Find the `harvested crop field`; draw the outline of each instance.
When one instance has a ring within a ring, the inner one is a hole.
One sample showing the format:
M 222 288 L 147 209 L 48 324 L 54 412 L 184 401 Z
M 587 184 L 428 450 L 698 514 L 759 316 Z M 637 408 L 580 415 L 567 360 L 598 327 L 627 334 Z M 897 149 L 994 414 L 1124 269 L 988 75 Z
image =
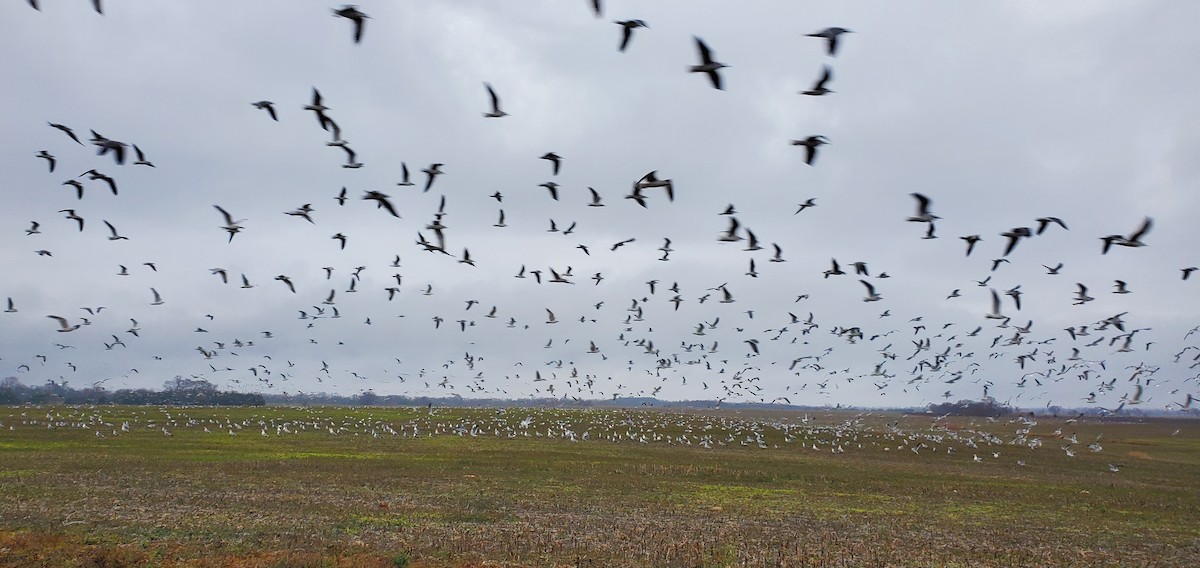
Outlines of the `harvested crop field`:
M 1194 565 L 1200 548 L 1200 424 L 1182 420 L 988 419 L 876 413 L 614 410 L 347 408 L 285 408 L 9 407 L 0 410 L 0 566 L 698 566 L 1183 566 Z

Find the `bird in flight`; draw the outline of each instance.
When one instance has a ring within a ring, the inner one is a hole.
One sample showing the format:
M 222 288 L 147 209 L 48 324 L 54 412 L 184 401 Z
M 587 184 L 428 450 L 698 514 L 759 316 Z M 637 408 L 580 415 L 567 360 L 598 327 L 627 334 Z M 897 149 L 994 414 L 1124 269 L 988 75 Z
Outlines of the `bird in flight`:
M 801 91 L 801 94 L 812 96 L 822 96 L 826 94 L 835 92 L 825 87 L 832 78 L 832 69 L 827 65 L 825 65 L 822 74 L 809 90 Z
M 619 21 L 614 22 L 622 27 L 622 40 L 619 47 L 619 52 L 624 52 L 632 38 L 633 30 L 639 28 L 649 28 L 642 19 L 632 19 L 631 20 Z
M 47 160 L 50 174 L 54 172 L 56 165 L 56 157 L 50 154 L 46 150 L 42 150 L 35 156 Z
M 265 110 L 271 117 L 274 121 L 278 121 L 276 111 L 271 101 L 262 100 L 257 102 L 251 103 L 254 107 L 261 110 Z
M 552 172 L 556 177 L 559 173 L 562 157 L 553 152 L 548 152 L 539 158 L 545 160 L 552 162 Z
M 977 234 L 960 237 L 960 239 L 966 241 L 967 245 L 966 256 L 970 256 L 976 243 L 982 240 L 981 236 Z
M 401 186 L 411 186 L 415 184 L 410 181 L 409 171 L 405 162 L 402 162 L 402 181 L 397 183 L 396 185 Z
M 113 241 L 120 240 L 128 240 L 128 238 L 123 236 L 119 235 L 115 227 L 109 222 L 105 219 L 104 223 L 109 229 L 111 234 L 107 239 Z
M 854 32 L 851 30 L 839 27 L 831 27 L 820 31 L 808 34 L 807 37 L 813 37 L 826 39 L 827 43 L 827 55 L 836 57 L 839 45 L 839 38 L 842 34 Z
M 930 212 L 929 208 L 931 204 L 931 200 L 922 194 L 918 193 L 911 193 L 910 195 L 917 200 L 917 209 L 915 215 L 906 220 L 910 222 L 924 222 L 931 223 L 935 220 L 940 218 Z
M 436 177 L 439 175 L 444 173 L 440 169 L 443 164 L 439 163 L 435 163 L 427 168 L 422 170 L 423 173 L 427 174 L 427 180 L 423 192 L 428 192 L 432 186 Z
M 818 147 L 829 143 L 828 139 L 821 135 L 813 135 L 801 140 L 792 140 L 790 145 L 799 146 L 804 146 L 806 150 L 805 164 L 812 165 L 815 159 Z
M 222 228 L 229 233 L 229 242 L 231 242 L 233 237 L 244 228 L 239 224 L 243 221 L 235 221 L 230 213 L 218 205 L 213 205 L 222 215 L 225 221 L 225 224 Z
M 135 153 L 136 158 L 133 165 L 141 165 L 151 167 L 156 167 L 154 164 L 145 159 L 143 151 L 135 144 L 133 144 L 132 147 Z
M 492 110 L 489 112 L 483 114 L 484 117 L 493 118 L 498 118 L 506 116 L 509 114 L 500 109 L 500 101 L 498 96 L 493 88 L 490 84 L 485 82 L 484 85 L 489 94 Z
M 1141 240 L 1149 231 L 1154 223 L 1150 217 L 1146 217 L 1140 226 L 1128 237 L 1124 237 L 1120 235 L 1112 235 L 1103 238 L 1104 242 L 1104 246 L 1102 250 L 1102 254 L 1107 253 L 1112 244 L 1128 247 L 1138 247 L 1147 246 Z
M 729 67 L 725 64 L 714 61 L 713 56 L 709 48 L 700 37 L 694 37 L 699 52 L 701 63 L 690 67 L 689 71 L 693 73 L 699 72 L 707 74 L 714 88 L 719 90 L 723 90 L 721 75 L 717 74 L 719 69 Z
M 59 323 L 60 327 L 57 331 L 62 332 L 68 332 L 76 330 L 80 328 L 81 324 L 70 325 L 67 319 L 63 317 L 54 315 L 48 315 L 47 317 L 55 320 Z M 10 305 L 11 308 L 11 302 Z
M 389 199 L 389 196 L 377 191 L 371 190 L 366 192 L 362 199 L 367 200 L 374 200 L 377 204 L 377 209 L 380 208 L 386 209 L 391 215 L 398 218 L 400 217 Z
M 361 42 L 364 29 L 365 19 L 369 19 L 369 16 L 357 9 L 356 5 L 344 5 L 342 8 L 333 10 L 334 16 L 346 18 L 350 20 L 354 23 L 354 41 L 356 44 Z
M 79 226 L 79 230 L 83 232 L 84 224 L 84 219 L 76 214 L 75 209 L 66 209 L 58 211 L 61 213 L 65 213 L 68 215 L 64 218 L 77 221 Z
M 47 123 L 52 127 L 57 129 L 63 132 L 79 145 L 84 145 L 79 139 L 72 129 L 68 127 L 61 124 L 51 123 Z

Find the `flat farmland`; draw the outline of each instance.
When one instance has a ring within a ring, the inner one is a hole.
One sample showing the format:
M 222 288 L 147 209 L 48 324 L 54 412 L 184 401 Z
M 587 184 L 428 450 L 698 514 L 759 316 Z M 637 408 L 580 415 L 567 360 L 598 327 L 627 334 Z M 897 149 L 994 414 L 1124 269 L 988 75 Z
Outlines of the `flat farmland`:
M 3 407 L 0 415 L 0 566 L 681 566 L 1195 566 L 1200 552 L 1200 423 L 1178 419 L 1004 417 L 997 419 L 839 411 L 813 411 L 346 408 Z

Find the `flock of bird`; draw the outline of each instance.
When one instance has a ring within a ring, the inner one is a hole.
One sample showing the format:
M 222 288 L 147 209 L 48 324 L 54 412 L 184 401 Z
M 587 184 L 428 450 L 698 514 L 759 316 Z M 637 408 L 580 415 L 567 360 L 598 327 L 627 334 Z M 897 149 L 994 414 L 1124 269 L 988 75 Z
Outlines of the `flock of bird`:
M 1070 459 L 1081 454 L 1105 457 L 1104 434 L 1084 438 L 1070 429 L 1078 420 L 1070 419 L 1051 428 L 1023 415 L 1002 419 L 977 417 L 964 424 L 951 424 L 945 414 L 917 419 L 885 421 L 871 412 L 825 412 L 778 418 L 655 411 L 619 410 L 499 409 L 465 414 L 434 408 L 419 410 L 407 420 L 342 415 L 328 409 L 268 408 L 248 418 L 217 417 L 221 412 L 192 412 L 187 409 L 148 408 L 135 411 L 132 416 L 124 411 L 92 407 L 52 410 L 43 415 L 30 408 L 0 416 L 0 430 L 57 431 L 63 436 L 82 435 L 101 440 L 130 436 L 166 440 L 179 435 L 266 439 L 310 437 L 361 437 L 378 441 L 440 437 L 523 439 L 577 443 L 639 444 L 703 448 L 740 447 L 773 450 L 787 449 L 835 454 L 910 453 L 931 458 L 1029 466 L 1038 465 L 1047 452 L 1058 452 Z M 1104 459 L 1108 472 L 1119 473 L 1126 463 Z
M 713 400 L 819 404 L 834 392 L 870 384 L 878 395 L 918 393 L 924 401 L 995 396 L 1015 405 L 1093 406 L 1113 412 L 1143 404 L 1159 409 L 1191 410 L 1200 375 L 1200 327 L 1170 340 L 1178 345 L 1167 355 L 1140 338 L 1152 333 L 1136 314 L 1119 309 L 1054 330 L 1035 325 L 1038 316 L 1022 312 L 1022 286 L 993 284 L 1007 263 L 1022 262 L 1020 243 L 1068 231 L 1068 220 L 1050 215 L 998 233 L 1001 249 L 984 278 L 947 291 L 946 303 L 966 296 L 973 285 L 982 308 L 962 319 L 928 317 L 918 306 L 888 305 L 890 273 L 871 269 L 866 261 L 819 261 L 791 303 L 766 303 L 738 293 L 768 271 L 758 263 L 808 262 L 785 258 L 786 234 L 765 242 L 741 221 L 734 203 L 712 211 L 709 219 L 715 237 L 706 243 L 663 236 L 658 247 L 634 236 L 613 236 L 583 211 L 615 219 L 652 207 L 662 215 L 689 189 L 657 169 L 630 178 L 628 194 L 619 196 L 587 186 L 587 196 L 557 181 L 572 159 L 550 151 L 529 159 L 545 161 L 545 206 L 571 202 L 580 219 L 550 219 L 541 242 L 571 240 L 570 254 L 551 258 L 532 250 L 499 269 L 520 282 L 482 282 L 467 292 L 458 282 L 463 271 L 508 262 L 473 255 L 449 223 L 468 199 L 438 181 L 471 164 L 429 163 L 413 181 L 408 164 L 400 161 L 395 189 L 352 189 L 353 181 L 278 205 L 277 221 L 241 218 L 244 203 L 213 203 L 214 243 L 235 250 L 253 232 L 272 233 L 272 223 L 297 223 L 335 242 L 318 254 L 332 259 L 318 271 L 275 274 L 266 260 L 249 267 L 180 265 L 188 259 L 173 259 L 173 272 L 220 296 L 232 288 L 263 288 L 295 318 L 289 329 L 244 328 L 216 337 L 221 321 L 198 299 L 178 300 L 166 286 L 144 284 L 162 263 L 151 259 L 111 267 L 145 304 L 77 307 L 69 297 L 47 302 L 8 293 L 0 324 L 3 336 L 34 335 L 32 320 L 15 318 L 37 304 L 37 318 L 51 334 L 40 353 L 11 353 L 0 344 L 0 368 L 35 381 L 138 383 L 138 363 L 108 377 L 91 370 L 78 349 L 104 347 L 88 357 L 120 357 L 131 343 L 180 331 L 139 326 L 153 311 L 183 300 L 193 318 L 185 325 L 196 340 L 186 351 L 152 355 L 184 373 L 246 391 L 360 390 L 362 384 L 385 384 L 387 392 L 500 397 L 606 398 L 696 395 Z M 6 229 L 5 245 L 52 259 L 56 252 L 35 244 L 46 233 L 85 233 L 97 224 L 88 207 L 98 191 L 126 200 L 121 172 L 130 167 L 160 170 L 138 144 L 52 121 L 32 138 L 47 149 L 30 148 L 30 159 L 46 161 L 46 188 L 69 187 L 59 197 L 74 207 L 33 211 L 28 227 Z M 312 141 L 337 150 L 333 164 L 349 171 L 365 168 L 338 119 L 353 101 L 330 101 L 314 86 L 303 105 L 245 97 L 247 120 L 273 124 L 313 113 Z M 395 364 L 382 369 L 357 368 L 348 341 L 384 320 L 427 335 L 463 354 L 435 365 L 410 365 L 420 355 L 395 346 Z M 399 228 L 392 232 L 416 237 L 374 264 L 337 267 L 336 255 L 382 236 L 326 229 L 321 216 L 330 209 L 357 208 Z M 714 256 L 741 248 L 747 270 L 739 275 L 710 269 L 704 281 L 676 279 L 671 267 L 680 254 Z M 877 317 L 853 322 L 829 306 L 858 297 L 802 291 L 815 282 L 856 278 L 867 302 L 881 305 Z M 586 268 L 603 256 L 611 267 L 632 258 L 653 260 L 661 267 L 634 291 L 607 292 L 613 281 L 630 276 Z M 1110 255 L 1151 245 L 1153 222 L 1148 216 L 1138 226 L 1097 237 L 1095 253 Z M 725 90 L 724 65 L 708 42 L 693 35 L 697 58 L 686 71 L 703 74 L 711 88 Z M 937 240 L 936 190 L 911 194 L 916 209 L 906 220 L 924 227 L 912 240 Z M 490 228 L 499 240 L 513 218 L 505 213 L 506 195 L 497 191 L 468 205 L 498 219 Z M 806 34 L 831 61 L 852 31 L 839 26 Z M 481 79 L 480 110 L 486 120 L 509 118 L 496 87 Z M 366 13 L 349 4 L 332 11 L 352 24 L 351 42 L 367 49 Z M 636 52 L 635 30 L 652 30 L 643 19 L 618 20 L 618 52 Z M 831 143 L 823 133 L 789 141 L 804 150 L 796 159 L 816 168 L 818 149 Z M 804 97 L 830 96 L 835 70 L 826 63 Z M 413 254 L 436 259 L 436 274 L 403 273 Z M 1094 286 L 1078 281 L 1070 304 L 1102 303 Z M 972 234 L 960 236 L 969 258 L 996 237 Z M 1049 397 L 1051 385 L 1065 381 L 1082 394 L 1072 399 Z M 131 240 L 107 219 L 99 219 L 114 247 Z M 454 298 L 433 305 L 443 275 L 453 282 Z M 422 322 L 403 313 L 417 302 L 435 314 Z M 807 198 L 790 216 L 813 215 L 819 198 Z M 516 305 L 540 298 L 547 302 L 534 315 Z M 1135 293 L 1129 281 L 1116 280 L 1113 295 Z M 481 354 L 496 337 L 505 337 L 503 351 Z M 80 174 L 62 168 L 89 159 L 93 165 Z M 370 306 L 346 303 L 351 295 L 372 295 Z M 1062 277 L 1063 263 L 1045 267 L 1047 278 Z M 1187 282 L 1197 268 L 1188 265 L 1172 278 Z M 437 204 L 429 210 L 419 197 L 432 192 Z M 873 398 L 854 403 L 886 406 L 888 400 Z M 430 219 L 411 228 L 413 215 Z M 604 6 L 596 0 L 591 7 L 601 17 Z

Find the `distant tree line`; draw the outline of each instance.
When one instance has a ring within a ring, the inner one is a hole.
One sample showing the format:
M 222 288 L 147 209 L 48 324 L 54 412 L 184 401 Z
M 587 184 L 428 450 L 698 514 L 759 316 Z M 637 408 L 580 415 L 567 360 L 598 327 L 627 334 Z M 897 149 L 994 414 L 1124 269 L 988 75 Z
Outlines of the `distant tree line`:
M 993 397 L 985 397 L 979 400 L 962 400 L 937 404 L 931 404 L 928 409 L 932 414 L 945 414 L 961 416 L 996 417 L 1011 415 L 1017 412 L 1013 407 L 997 402 Z
M 164 383 L 163 389 L 158 391 L 147 389 L 123 389 L 111 391 L 99 386 L 78 389 L 68 386 L 66 380 L 60 383 L 50 380 L 40 386 L 26 386 L 14 377 L 0 378 L 0 405 L 35 404 L 111 404 L 134 405 L 174 405 L 262 406 L 267 403 L 262 394 L 218 390 L 216 385 L 204 380 L 196 380 L 177 377 Z

